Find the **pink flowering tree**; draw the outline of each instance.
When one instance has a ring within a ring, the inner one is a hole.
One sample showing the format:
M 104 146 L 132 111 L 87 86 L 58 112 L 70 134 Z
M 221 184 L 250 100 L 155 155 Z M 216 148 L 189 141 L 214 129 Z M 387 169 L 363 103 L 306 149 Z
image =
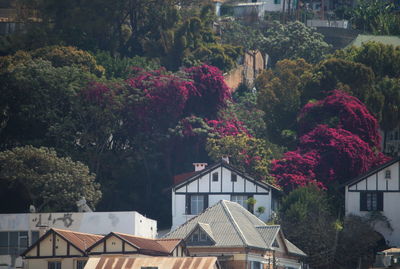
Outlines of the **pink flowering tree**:
M 316 102 L 311 102 L 304 106 L 299 115 L 299 137 L 309 132 L 319 124 L 325 124 L 332 128 L 338 128 L 346 130 L 358 136 L 372 147 L 380 148 L 381 137 L 378 130 L 379 126 L 377 121 L 373 115 L 368 110 L 364 104 L 357 98 L 339 90 L 335 90 L 328 96 L 324 99 Z
M 338 184 L 343 183 L 369 170 L 379 164 L 386 162 L 390 159 L 378 151 L 380 140 L 376 119 L 369 113 L 365 106 L 358 99 L 340 91 L 333 91 L 331 95 L 322 100 L 306 105 L 300 113 L 299 118 L 300 137 L 297 149 L 286 153 L 283 158 L 272 162 L 270 173 L 276 178 L 278 184 L 288 191 L 297 187 L 312 184 L 322 188 L 327 188 L 332 184 Z
M 185 72 L 189 78 L 194 82 L 194 89 L 190 93 L 185 111 L 188 115 L 192 114 L 212 119 L 216 117 L 219 110 L 227 106 L 227 101 L 231 98 L 230 89 L 226 84 L 222 75 L 222 72 L 216 67 L 207 65 L 203 65 L 185 69 Z

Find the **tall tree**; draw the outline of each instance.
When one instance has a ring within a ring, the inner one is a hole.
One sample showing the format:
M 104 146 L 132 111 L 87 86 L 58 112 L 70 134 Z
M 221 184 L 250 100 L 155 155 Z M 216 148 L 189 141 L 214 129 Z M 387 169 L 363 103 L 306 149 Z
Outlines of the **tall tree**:
M 76 202 L 84 197 L 91 207 L 95 206 L 102 196 L 98 185 L 95 181 L 95 175 L 90 172 L 87 166 L 79 162 L 75 162 L 68 158 L 60 158 L 54 150 L 46 148 L 36 148 L 29 145 L 24 147 L 18 147 L 11 150 L 0 152 L 0 181 L 5 181 L 10 185 L 19 186 L 27 196 L 27 201 L 35 206 L 39 212 L 44 211 L 70 211 L 75 209 Z M 26 204 L 27 209 L 30 204 Z

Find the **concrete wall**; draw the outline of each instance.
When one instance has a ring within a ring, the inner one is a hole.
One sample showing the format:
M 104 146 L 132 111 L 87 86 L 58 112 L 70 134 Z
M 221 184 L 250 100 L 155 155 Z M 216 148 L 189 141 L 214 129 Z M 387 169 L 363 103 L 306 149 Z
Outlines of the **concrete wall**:
M 261 52 L 257 51 L 249 51 L 244 54 L 243 64 L 232 70 L 224 75 L 225 81 L 230 88 L 234 90 L 243 82 L 252 87 L 257 76 L 265 69 L 266 65 L 265 60 Z
M 346 187 L 345 200 L 346 215 L 353 214 L 363 216 L 367 215 L 369 211 L 360 211 L 360 193 L 364 191 L 383 191 L 383 210 L 381 213 L 388 218 L 393 229 L 393 231 L 389 230 L 387 226 L 382 223 L 377 223 L 374 228 L 383 235 L 390 245 L 400 247 L 400 216 L 399 212 L 400 196 L 400 167 L 399 162 L 397 162 L 377 172 L 357 183 Z M 385 170 L 391 170 L 391 179 L 385 179 Z

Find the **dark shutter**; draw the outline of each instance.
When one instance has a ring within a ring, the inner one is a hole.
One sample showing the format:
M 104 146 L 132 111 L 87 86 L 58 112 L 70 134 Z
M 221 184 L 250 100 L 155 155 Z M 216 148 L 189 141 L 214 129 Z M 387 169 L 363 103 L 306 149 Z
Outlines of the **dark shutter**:
M 383 211 L 383 194 L 385 193 L 381 192 L 377 192 L 377 211 Z
M 186 214 L 189 215 L 191 214 L 191 198 L 190 200 L 191 196 L 188 194 L 186 194 Z
M 208 198 L 209 198 L 207 194 L 205 195 L 204 196 L 204 209 L 203 210 L 209 207 L 209 203 Z
M 367 211 L 367 193 L 365 192 L 360 192 L 360 211 Z

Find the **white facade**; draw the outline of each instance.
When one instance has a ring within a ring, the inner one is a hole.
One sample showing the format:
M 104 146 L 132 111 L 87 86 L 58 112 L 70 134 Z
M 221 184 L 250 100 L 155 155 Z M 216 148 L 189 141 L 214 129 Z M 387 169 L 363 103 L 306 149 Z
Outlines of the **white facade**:
M 345 203 L 346 215 L 353 214 L 363 216 L 367 215 L 370 211 L 379 211 L 388 218 L 393 229 L 393 231 L 382 223 L 378 223 L 375 225 L 375 229 L 384 236 L 389 245 L 400 247 L 400 162 L 400 158 L 397 158 L 352 181 L 346 185 L 345 194 Z
M 84 212 L 62 213 L 34 213 L 12 214 L 0 214 L 0 269 L 11 268 L 22 268 L 22 260 L 19 254 L 25 249 L 27 245 L 31 245 L 38 237 L 44 233 L 47 228 L 56 228 L 94 234 L 107 234 L 113 231 L 151 238 L 155 238 L 157 234 L 157 221 L 147 218 L 136 212 Z M 4 243 L 8 240 L 8 244 Z
M 269 220 L 277 203 L 275 197 L 272 199 L 272 187 L 264 183 L 258 182 L 251 178 L 235 170 L 230 166 L 222 162 L 218 165 L 207 168 L 184 181 L 174 186 L 172 190 L 172 230 L 203 211 L 204 209 L 217 203 L 221 200 L 228 200 L 241 203 L 244 207 L 248 206 L 244 201 L 251 197 L 257 200 L 253 207 L 255 215 L 264 221 Z M 193 198 L 190 197 L 199 197 L 203 199 L 203 203 L 195 201 L 199 206 L 192 206 Z M 258 207 L 265 207 L 264 213 L 257 213 Z M 232 181 L 232 174 L 236 175 L 236 181 Z M 195 213 L 191 213 L 191 209 L 195 209 Z M 275 193 L 280 191 L 274 189 Z
M 256 14 L 257 14 L 258 17 L 263 18 L 266 12 L 278 12 L 282 11 L 282 2 L 280 1 L 268 0 L 270 1 L 245 2 L 240 3 L 233 5 L 233 10 L 235 18 L 236 17 L 241 17 L 252 16 Z

